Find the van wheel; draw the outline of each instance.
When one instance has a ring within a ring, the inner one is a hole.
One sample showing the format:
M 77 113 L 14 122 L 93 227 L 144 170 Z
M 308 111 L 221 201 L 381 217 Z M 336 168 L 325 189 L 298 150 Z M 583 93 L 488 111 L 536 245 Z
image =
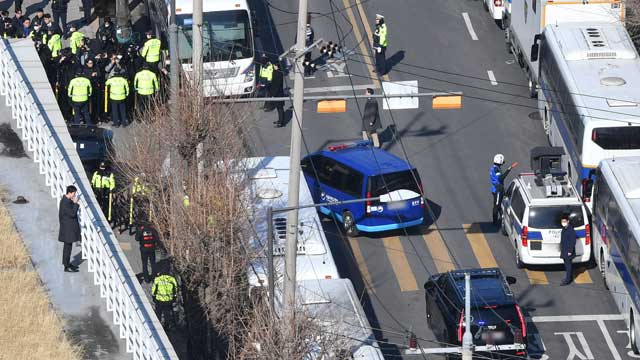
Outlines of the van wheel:
M 511 44 L 509 28 L 507 26 L 505 29 L 505 37 L 506 49 L 508 54 L 512 54 L 512 44 Z M 503 22 L 504 24 L 504 19 Z
M 355 220 L 351 212 L 346 211 L 343 215 L 343 226 L 344 230 L 349 237 L 354 237 L 358 235 L 358 231 L 356 227 L 356 225 Z
M 495 21 L 496 25 L 500 28 L 498 29 L 504 30 L 505 26 L 504 28 L 504 20 L 502 19 L 495 19 Z
M 487 5 L 487 0 L 483 0 L 482 3 L 483 1 L 483 8 L 486 9 L 484 10 L 488 12 L 489 10 L 488 3 Z
M 517 245 L 517 243 L 514 243 L 514 247 L 516 267 L 519 269 L 521 269 L 525 268 L 525 264 L 521 261 Z
M 506 236 L 508 235 L 505 222 L 505 218 L 503 214 L 501 222 L 501 231 L 502 235 Z
M 633 311 L 631 311 L 630 314 L 630 324 L 629 333 L 631 348 L 634 354 L 640 354 L 636 338 L 636 331 L 635 327 Z
M 603 281 L 604 288 L 608 290 L 610 290 L 609 289 L 606 277 L 606 273 L 604 255 L 601 249 L 600 254 L 599 270 L 600 270 Z
M 532 77 L 530 73 L 528 73 L 528 80 L 529 96 L 532 98 L 537 98 L 537 87 L 536 83 L 532 80 Z
M 432 325 L 432 318 L 431 307 L 428 300 L 427 299 L 426 312 L 427 324 L 430 328 Z

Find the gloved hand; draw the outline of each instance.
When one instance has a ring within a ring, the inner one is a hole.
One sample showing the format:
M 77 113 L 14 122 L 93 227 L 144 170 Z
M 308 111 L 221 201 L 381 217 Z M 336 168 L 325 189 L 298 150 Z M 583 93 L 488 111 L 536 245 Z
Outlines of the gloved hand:
M 377 53 L 381 53 L 381 47 L 376 47 L 376 51 Z

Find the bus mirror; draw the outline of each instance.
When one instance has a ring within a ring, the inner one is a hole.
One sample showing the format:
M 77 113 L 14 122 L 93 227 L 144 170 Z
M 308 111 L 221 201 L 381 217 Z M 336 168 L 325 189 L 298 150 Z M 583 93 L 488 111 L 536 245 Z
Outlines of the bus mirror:
M 538 43 L 534 43 L 531 48 L 531 59 L 530 57 L 531 62 L 536 62 L 538 59 L 539 45 Z

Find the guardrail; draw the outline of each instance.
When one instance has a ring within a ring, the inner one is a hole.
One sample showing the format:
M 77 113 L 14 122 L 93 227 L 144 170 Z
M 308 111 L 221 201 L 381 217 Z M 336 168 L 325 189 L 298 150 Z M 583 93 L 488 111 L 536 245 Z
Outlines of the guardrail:
M 87 262 L 89 272 L 93 273 L 94 284 L 100 288 L 101 297 L 105 299 L 108 311 L 112 311 L 114 324 L 119 325 L 120 337 L 126 340 L 126 351 L 133 354 L 133 359 L 178 359 L 176 354 L 131 268 L 97 202 L 50 86 L 31 39 L 14 41 L 0 41 L 0 95 L 6 96 L 5 103 L 11 110 L 22 138 L 33 155 L 33 161 L 39 164 L 39 172 L 44 176 L 53 198 L 60 199 L 68 185 L 76 185 L 81 196 L 79 217 L 82 235 L 82 256 Z

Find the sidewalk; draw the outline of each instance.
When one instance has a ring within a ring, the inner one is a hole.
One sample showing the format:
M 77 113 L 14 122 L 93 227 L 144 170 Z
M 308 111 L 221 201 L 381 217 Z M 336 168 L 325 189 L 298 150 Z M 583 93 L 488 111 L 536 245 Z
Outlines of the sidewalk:
M 79 273 L 64 273 L 61 262 L 62 246 L 57 240 L 59 228 L 58 224 L 57 199 L 51 198 L 49 188 L 40 174 L 37 166 L 28 155 L 18 149 L 22 144 L 17 141 L 17 135 L 9 133 L 6 127 L 10 122 L 11 111 L 0 101 L 0 125 L 4 126 L 0 136 L 0 185 L 6 192 L 6 198 L 12 201 L 18 196 L 24 196 L 30 203 L 21 205 L 8 202 L 7 206 L 18 230 L 27 246 L 33 263 L 50 297 L 55 310 L 59 313 L 65 322 L 65 330 L 70 334 L 70 338 L 78 342 L 85 348 L 86 358 L 102 360 L 131 359 L 131 355 L 126 353 L 124 342 L 119 339 L 117 327 L 113 325 L 97 287 L 93 285 L 93 275 L 87 272 L 86 264 L 82 263 L 79 247 L 73 247 L 72 261 L 81 268 Z

